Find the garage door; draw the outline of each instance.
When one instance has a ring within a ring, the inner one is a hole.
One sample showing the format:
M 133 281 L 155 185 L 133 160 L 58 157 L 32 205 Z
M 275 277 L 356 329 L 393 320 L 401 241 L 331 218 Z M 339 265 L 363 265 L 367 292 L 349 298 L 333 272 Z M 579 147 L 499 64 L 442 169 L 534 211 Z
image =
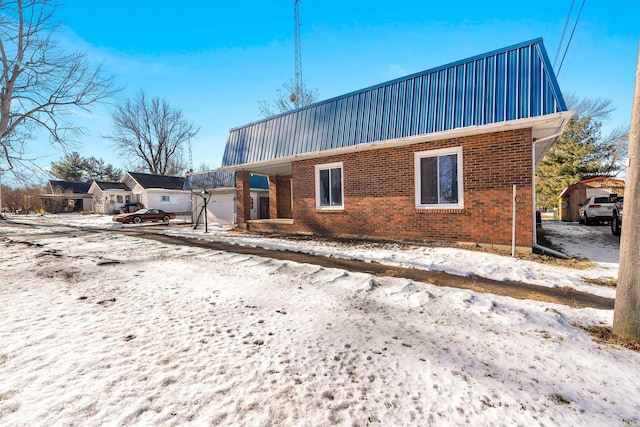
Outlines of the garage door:
M 217 223 L 222 224 L 233 224 L 234 222 L 235 202 L 233 194 L 216 194 L 211 196 L 207 204 L 207 212 L 208 210 L 207 220 L 209 224 Z M 198 216 L 202 207 L 202 197 L 198 197 L 194 198 L 198 205 L 195 212 L 195 216 Z M 199 224 L 204 224 L 204 217 L 202 216 L 199 220 Z

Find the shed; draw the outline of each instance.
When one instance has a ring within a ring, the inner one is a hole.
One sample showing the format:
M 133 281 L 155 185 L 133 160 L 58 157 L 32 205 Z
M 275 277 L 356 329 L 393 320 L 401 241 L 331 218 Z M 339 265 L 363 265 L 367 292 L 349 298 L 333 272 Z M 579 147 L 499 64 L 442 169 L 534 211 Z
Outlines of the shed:
M 574 222 L 579 220 L 578 214 L 581 204 L 588 198 L 594 196 L 612 196 L 610 195 L 624 196 L 625 182 L 624 180 L 608 177 L 592 177 L 578 182 L 564 189 L 559 196 L 559 216 L 562 221 Z

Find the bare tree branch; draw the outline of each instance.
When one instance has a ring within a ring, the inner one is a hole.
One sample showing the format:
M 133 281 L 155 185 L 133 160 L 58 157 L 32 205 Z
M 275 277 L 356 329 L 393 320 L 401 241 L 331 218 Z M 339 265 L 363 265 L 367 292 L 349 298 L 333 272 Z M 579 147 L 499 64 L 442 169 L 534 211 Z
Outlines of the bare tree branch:
M 578 116 L 584 117 L 588 116 L 599 121 L 607 120 L 615 109 L 612 105 L 612 100 L 610 99 L 594 98 L 596 99 L 588 98 L 579 98 L 574 94 L 565 95 L 565 102 L 569 110 L 574 110 Z
M 300 88 L 296 88 L 293 82 L 289 82 L 283 84 L 281 89 L 276 89 L 276 97 L 271 104 L 265 100 L 259 101 L 259 112 L 264 118 L 269 117 L 289 111 L 316 102 L 318 98 L 318 94 L 317 90 L 313 91 L 308 91 L 304 85 Z
M 60 25 L 53 17 L 56 5 L 50 0 L 1 0 L 0 5 L 0 63 L 2 67 L 0 78 L 0 154 L 11 168 L 15 162 L 23 160 L 24 146 L 32 137 L 32 132 L 38 128 L 47 130 L 51 142 L 58 144 L 64 149 L 69 136 L 79 133 L 80 129 L 65 121 L 64 117 L 78 109 L 87 111 L 92 104 L 102 101 L 118 92 L 113 87 L 113 77 L 103 77 L 102 65 L 93 67 L 82 52 L 64 52 L 51 37 Z
M 184 118 L 181 110 L 172 108 L 167 101 L 158 98 L 148 99 L 143 91 L 133 100 L 128 99 L 125 103 L 117 107 L 112 116 L 112 120 L 114 127 L 114 134 L 107 137 L 112 140 L 119 151 L 128 158 L 138 163 L 137 169 L 155 174 L 167 174 L 176 175 L 181 173 L 184 169 L 184 163 L 182 149 L 197 133 L 198 129 Z

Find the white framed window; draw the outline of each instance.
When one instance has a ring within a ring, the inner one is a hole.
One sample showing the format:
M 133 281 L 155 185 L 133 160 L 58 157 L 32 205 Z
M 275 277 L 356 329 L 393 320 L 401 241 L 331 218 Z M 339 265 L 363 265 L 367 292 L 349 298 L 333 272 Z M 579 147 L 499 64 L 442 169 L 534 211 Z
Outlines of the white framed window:
M 170 200 L 170 196 L 166 195 L 165 196 L 161 196 L 161 201 L 164 202 L 169 202 Z
M 315 184 L 316 208 L 321 209 L 344 209 L 343 192 L 343 166 L 342 162 L 318 165 L 315 166 Z
M 415 185 L 415 208 L 436 209 L 460 209 L 464 207 L 463 194 L 462 155 L 462 147 L 451 148 L 418 152 L 414 153 Z

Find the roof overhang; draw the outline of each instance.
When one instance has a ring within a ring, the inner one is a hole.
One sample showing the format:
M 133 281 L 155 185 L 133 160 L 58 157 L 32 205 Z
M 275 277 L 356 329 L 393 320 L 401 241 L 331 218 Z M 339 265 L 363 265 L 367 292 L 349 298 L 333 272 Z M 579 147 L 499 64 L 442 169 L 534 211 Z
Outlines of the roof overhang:
M 48 194 L 44 194 L 38 195 L 42 198 L 55 199 L 53 198 L 62 199 L 84 199 L 93 198 L 93 194 L 83 193 L 64 193 L 60 194 L 54 193 L 46 193 Z
M 483 134 L 531 128 L 534 145 L 534 155 L 536 165 L 546 153 L 559 135 L 563 132 L 573 114 L 572 110 L 530 118 L 508 121 L 479 126 L 473 126 L 391 140 L 385 140 L 328 150 L 307 153 L 259 162 L 224 167 L 220 169 L 232 171 L 248 171 L 255 174 L 264 175 L 290 175 L 292 171 L 292 162 L 304 160 L 377 149 L 410 145 L 414 144 Z

